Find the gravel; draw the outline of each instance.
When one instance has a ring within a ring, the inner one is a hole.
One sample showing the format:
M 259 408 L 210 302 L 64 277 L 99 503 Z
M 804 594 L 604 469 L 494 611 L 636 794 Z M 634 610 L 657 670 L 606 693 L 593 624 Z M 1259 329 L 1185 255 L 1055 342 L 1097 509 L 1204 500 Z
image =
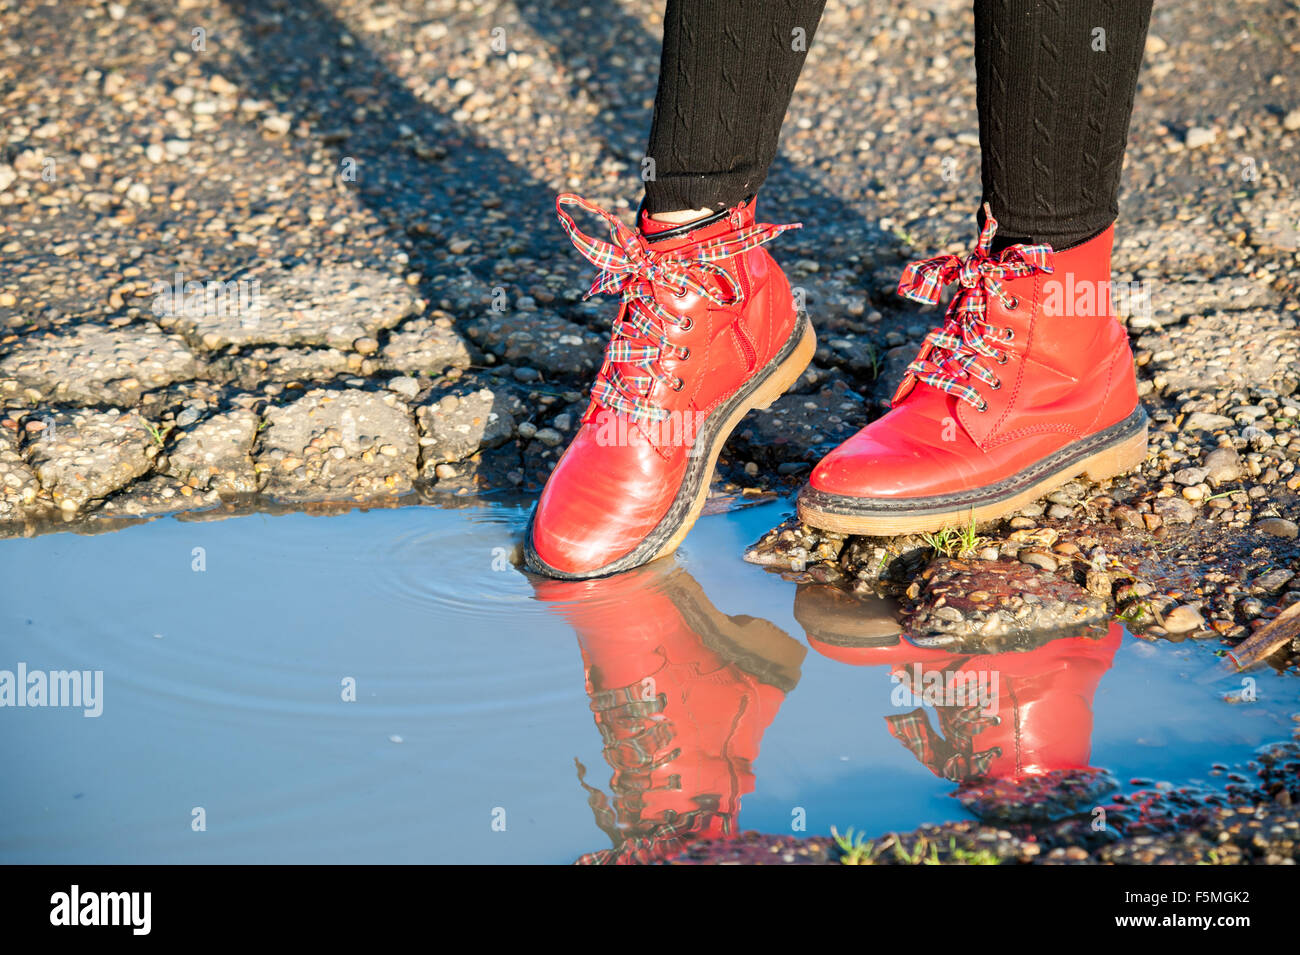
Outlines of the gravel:
M 265 475 L 267 494 L 288 500 L 361 499 L 398 495 L 411 491 L 417 473 L 418 437 L 411 412 L 395 395 L 371 393 L 357 390 L 335 391 L 313 390 L 287 405 L 266 409 L 267 426 L 262 436 L 262 451 L 257 455 L 256 468 Z
M 199 365 L 180 337 L 163 334 L 151 326 L 138 325 L 117 329 L 89 325 L 56 334 L 49 333 L 26 338 L 9 354 L 0 359 L 0 398 L 82 405 L 116 404 L 126 406 L 137 404 L 144 392 L 197 376 Z

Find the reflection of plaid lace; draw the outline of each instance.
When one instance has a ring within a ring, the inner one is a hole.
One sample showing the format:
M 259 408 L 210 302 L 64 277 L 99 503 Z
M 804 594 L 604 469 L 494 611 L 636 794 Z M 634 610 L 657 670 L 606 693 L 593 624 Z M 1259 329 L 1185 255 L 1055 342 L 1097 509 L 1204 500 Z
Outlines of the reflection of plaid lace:
M 621 294 L 624 306 L 614 324 L 603 367 L 592 390 L 593 401 L 638 422 L 663 421 L 669 413 L 646 398 L 655 381 L 681 388 L 679 380 L 663 371 L 657 364 L 662 358 L 686 356 L 667 339 L 668 326 L 689 327 L 688 318 L 674 315 L 656 301 L 653 288 L 656 284 L 681 296 L 691 291 L 720 306 L 737 306 L 745 301 L 745 290 L 719 262 L 758 247 L 797 225 L 755 225 L 675 251 L 659 251 L 639 233 L 599 206 L 567 192 L 557 197 L 556 206 L 560 222 L 580 253 L 600 269 L 587 295 L 599 293 Z M 611 242 L 596 239 L 580 231 L 564 207 L 573 204 L 604 219 L 608 226 Z M 709 288 L 708 277 L 712 275 L 720 291 Z
M 893 400 L 899 401 L 917 380 L 947 392 L 981 411 L 988 407 L 977 389 L 966 383 L 972 376 L 993 387 L 999 387 L 998 377 L 979 362 L 983 357 L 1002 363 L 1006 357 L 994 346 L 1006 346 L 1011 339 L 985 333 L 994 327 L 987 322 L 987 302 L 990 294 L 1010 309 L 1016 301 L 1006 293 L 998 279 L 1026 276 L 1036 272 L 1051 273 L 1053 249 L 1048 245 L 1012 245 L 995 258 L 989 250 L 998 225 L 985 203 L 985 222 L 975 249 L 963 259 L 951 254 L 909 263 L 899 281 L 898 293 L 923 304 L 937 304 L 943 287 L 956 281 L 960 286 L 947 311 L 944 324 L 928 335 L 916 359 L 910 364 Z
M 925 709 L 919 708 L 908 714 L 886 717 L 889 732 L 898 739 L 925 765 L 936 775 L 957 782 L 973 777 L 985 775 L 992 760 L 1003 752 L 999 746 L 980 751 L 974 750 L 974 736 L 999 723 L 999 717 L 983 717 L 976 706 L 963 707 L 941 707 L 937 710 L 941 733 L 930 725 Z
M 679 853 L 703 833 L 726 838 L 733 834 L 733 820 L 730 815 L 715 811 L 715 807 L 703 807 L 685 814 L 669 811 L 664 819 L 638 829 L 622 830 L 614 823 L 616 813 L 603 792 L 585 782 L 585 767 L 577 761 L 580 782 L 589 794 L 588 800 L 599 826 L 611 836 L 615 846 L 582 855 L 576 860 L 575 865 L 620 865 L 653 863 Z
M 680 790 L 680 775 L 670 774 L 655 787 L 652 773 L 681 755 L 680 747 L 671 747 L 676 735 L 672 722 L 661 717 L 667 701 L 664 693 L 645 700 L 641 683 L 628 687 L 591 693 L 591 707 L 604 743 L 604 756 L 615 771 L 610 784 L 615 794 L 612 801 L 605 793 L 585 781 L 586 767 L 575 759 L 580 784 L 585 788 L 597 825 L 610 837 L 614 847 L 587 854 L 578 859 L 576 864 L 630 864 L 655 862 L 679 851 L 703 831 L 729 836 L 733 823 L 731 817 L 717 811 L 719 797 L 707 795 L 696 798 L 698 808 L 682 815 L 670 810 L 661 819 L 643 820 L 644 794 L 656 789 Z

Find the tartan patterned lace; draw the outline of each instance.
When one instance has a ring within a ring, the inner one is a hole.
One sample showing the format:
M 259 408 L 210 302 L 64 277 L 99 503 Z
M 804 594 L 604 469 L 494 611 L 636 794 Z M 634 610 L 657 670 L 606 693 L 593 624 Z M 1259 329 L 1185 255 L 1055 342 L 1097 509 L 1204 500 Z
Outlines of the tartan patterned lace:
M 598 293 L 620 294 L 623 306 L 615 323 L 602 368 L 591 393 L 596 403 L 640 423 L 660 422 L 670 415 L 646 396 L 657 381 L 681 389 L 681 379 L 664 371 L 658 363 L 666 357 L 687 358 L 688 352 L 676 348 L 666 336 L 669 326 L 690 328 L 690 318 L 671 313 L 654 298 L 656 285 L 680 296 L 691 291 L 722 307 L 743 304 L 745 292 L 721 261 L 758 247 L 799 224 L 780 225 L 758 224 L 676 250 L 659 252 L 646 238 L 605 210 L 575 194 L 559 194 L 555 206 L 561 224 L 580 253 L 600 269 L 585 298 Z M 610 242 L 591 237 L 579 229 L 564 206 L 576 206 L 603 219 L 609 228 Z M 714 291 L 706 281 L 712 275 L 720 289 Z
M 1051 246 L 1015 244 L 995 257 L 989 252 L 998 224 L 986 202 L 984 224 L 975 249 L 964 258 L 949 254 L 908 264 L 900 280 L 897 292 L 905 297 L 924 304 L 937 304 L 944 286 L 958 281 L 960 287 L 948 308 L 943 325 L 928 334 L 916 359 L 909 365 L 894 400 L 901 398 L 916 380 L 952 394 L 979 411 L 987 410 L 987 403 L 977 388 L 969 383 L 972 377 L 995 389 L 1001 386 L 999 378 L 981 363 L 988 358 L 1000 364 L 1007 360 L 1000 349 L 1011 342 L 1010 334 L 1004 337 L 987 320 L 989 295 L 997 299 L 1007 308 L 1015 308 L 1016 300 L 1005 291 L 1000 280 L 1053 271 Z
M 985 776 L 994 758 L 1002 755 L 1002 747 L 994 746 L 985 750 L 975 750 L 975 740 L 979 734 L 999 724 L 998 717 L 981 715 L 977 707 L 938 707 L 937 712 L 940 730 L 936 731 L 931 725 L 923 707 L 908 714 L 885 717 L 888 731 L 911 751 L 913 755 L 937 776 L 956 782 Z

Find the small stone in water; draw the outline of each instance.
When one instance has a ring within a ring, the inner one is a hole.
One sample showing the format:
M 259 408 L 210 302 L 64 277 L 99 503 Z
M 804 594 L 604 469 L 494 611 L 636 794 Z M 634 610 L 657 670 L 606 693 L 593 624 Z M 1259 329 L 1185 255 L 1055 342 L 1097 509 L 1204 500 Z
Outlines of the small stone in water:
M 1038 567 L 1049 572 L 1055 571 L 1059 567 L 1057 560 L 1046 552 L 1029 549 L 1024 549 L 1018 553 L 1018 559 L 1023 563 Z
M 1281 538 L 1292 539 L 1297 538 L 1299 528 L 1295 522 L 1282 518 L 1267 518 L 1256 522 L 1255 528 L 1264 533 Z
M 1170 634 L 1180 634 L 1187 633 L 1204 628 L 1205 624 L 1203 617 L 1195 608 L 1188 605 L 1179 605 L 1164 615 L 1163 622 L 1164 627 Z

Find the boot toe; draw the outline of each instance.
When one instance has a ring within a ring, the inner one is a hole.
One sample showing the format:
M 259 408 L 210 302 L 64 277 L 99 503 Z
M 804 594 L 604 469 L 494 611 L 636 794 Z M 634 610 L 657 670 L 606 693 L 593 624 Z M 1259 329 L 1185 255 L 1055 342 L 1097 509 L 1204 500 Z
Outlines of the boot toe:
M 582 519 L 573 513 L 573 509 L 562 506 L 542 507 L 540 502 L 533 515 L 529 543 L 532 555 L 541 564 L 536 569 L 553 576 L 580 577 L 596 576 L 613 571 L 605 570 L 635 549 L 646 536 L 635 529 L 637 522 L 630 529 L 626 517 L 616 523 L 608 520 L 597 522 Z
M 612 573 L 625 568 L 614 565 L 637 550 L 656 531 L 671 504 L 681 477 L 653 469 L 644 454 L 628 449 L 602 449 L 598 467 L 581 437 L 556 466 L 533 512 L 526 556 L 537 571 L 553 576 L 584 578 Z

